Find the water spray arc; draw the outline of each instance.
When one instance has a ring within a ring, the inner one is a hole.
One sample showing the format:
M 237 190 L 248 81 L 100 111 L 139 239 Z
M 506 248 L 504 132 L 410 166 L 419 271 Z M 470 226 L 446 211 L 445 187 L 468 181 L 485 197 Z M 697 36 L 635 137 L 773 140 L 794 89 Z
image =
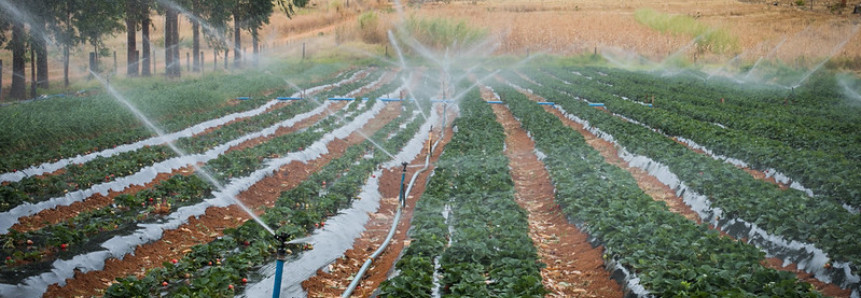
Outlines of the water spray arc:
M 106 89 L 111 96 L 127 108 L 151 130 L 161 137 L 167 134 L 152 122 L 138 109 L 126 99 L 111 85 L 103 78 L 91 70 L 90 72 Z M 275 231 L 259 218 L 255 213 L 239 200 L 233 196 L 227 196 L 237 205 L 262 227 L 271 234 L 276 235 Z M 219 182 L 206 171 L 196 164 L 192 164 L 195 170 L 195 173 L 201 176 L 215 187 L 220 193 L 224 193 L 224 186 Z M 167 146 L 179 156 L 186 156 L 187 154 L 176 146 L 173 142 L 168 142 Z

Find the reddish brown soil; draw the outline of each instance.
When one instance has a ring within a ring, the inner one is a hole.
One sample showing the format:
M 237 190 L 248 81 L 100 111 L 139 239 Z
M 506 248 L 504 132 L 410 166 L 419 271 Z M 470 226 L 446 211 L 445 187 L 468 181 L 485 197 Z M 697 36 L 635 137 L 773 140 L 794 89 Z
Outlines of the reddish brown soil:
M 578 131 L 586 138 L 587 142 L 601 154 L 608 163 L 616 165 L 630 172 L 642 190 L 656 200 L 665 202 L 670 210 L 700 224 L 701 220 L 696 213 L 691 210 L 689 206 L 668 187 L 659 181 L 653 176 L 638 168 L 631 167 L 617 156 L 617 152 L 613 144 L 595 136 L 583 128 L 583 126 L 565 117 L 559 110 L 546 106 L 545 110 L 555 115 L 568 126 Z M 768 258 L 763 261 L 763 265 L 769 268 L 794 273 L 799 280 L 810 283 L 820 292 L 830 297 L 850 297 L 851 292 L 831 283 L 825 283 L 817 279 L 813 275 L 797 269 L 794 263 L 786 267 L 781 266 L 783 261 L 777 258 Z M 534 100 L 539 99 L 544 100 L 533 94 L 523 93 Z M 732 238 L 722 231 L 718 230 L 722 236 Z M 704 155 L 704 152 L 687 147 Z M 709 225 L 712 230 L 715 226 Z
M 494 112 L 505 130 L 507 149 L 505 153 L 509 160 L 510 171 L 515 185 L 517 203 L 529 213 L 528 218 L 530 230 L 530 236 L 535 244 L 541 260 L 548 266 L 541 270 L 542 282 L 549 291 L 548 297 L 623 297 L 620 285 L 610 278 L 609 272 L 604 269 L 603 257 L 603 247 L 592 247 L 587 235 L 571 224 L 555 202 L 554 189 L 548 173 L 544 165 L 533 152 L 535 145 L 508 109 L 501 105 L 493 105 Z M 492 98 L 491 94 L 483 92 L 485 99 Z
M 76 272 L 74 278 L 66 279 L 66 286 L 51 285 L 43 297 L 66 297 L 99 295 L 112 284 L 115 278 L 131 275 L 143 276 L 149 269 L 162 266 L 163 262 L 176 258 L 180 258 L 189 252 L 192 246 L 212 241 L 223 234 L 223 229 L 236 227 L 248 220 L 248 215 L 235 205 L 226 208 L 216 207 L 208 207 L 205 214 L 197 218 L 189 218 L 189 222 L 176 229 L 166 231 L 160 240 L 137 247 L 134 253 L 125 256 L 123 260 L 113 258 L 106 261 L 104 270 L 92 271 L 86 273 Z M 281 192 L 294 188 L 333 159 L 343 154 L 349 146 L 360 143 L 364 138 L 360 133 L 352 133 L 346 140 L 336 139 L 328 144 L 329 153 L 307 163 L 292 162 L 282 167 L 276 174 L 261 180 L 236 197 L 255 212 L 262 213 L 261 206 L 273 206 Z M 373 133 L 399 115 L 400 107 L 397 103 L 385 108 L 374 120 L 363 126 L 362 130 L 367 133 Z
M 355 274 L 367 259 L 382 243 L 389 231 L 397 208 L 402 167 L 395 167 L 384 170 L 380 180 L 379 188 L 383 198 L 380 202 L 380 207 L 374 214 L 370 214 L 370 219 L 365 225 L 365 230 L 360 237 L 355 240 L 353 248 L 345 252 L 345 256 L 339 259 L 329 267 L 330 274 L 318 269 L 317 275 L 303 282 L 303 287 L 308 291 L 308 297 L 338 297 L 345 290 L 349 283 L 346 279 Z M 416 203 L 425 190 L 426 182 L 445 146 L 450 140 L 453 132 L 447 128 L 445 136 L 431 156 L 431 165 L 418 176 L 411 193 L 407 195 L 407 206 L 402 212 L 402 217 L 392 241 L 384 253 L 377 258 L 363 277 L 361 282 L 351 297 L 369 297 L 384 280 L 388 279 L 388 274 L 397 261 L 403 249 L 409 245 L 410 240 L 406 239 Z M 423 153 L 410 162 L 410 165 L 423 165 L 427 154 Z M 423 167 L 408 167 L 406 176 L 409 180 L 414 173 Z M 446 118 L 453 119 L 456 115 L 450 113 Z M 438 138 L 440 132 L 435 132 L 433 137 Z

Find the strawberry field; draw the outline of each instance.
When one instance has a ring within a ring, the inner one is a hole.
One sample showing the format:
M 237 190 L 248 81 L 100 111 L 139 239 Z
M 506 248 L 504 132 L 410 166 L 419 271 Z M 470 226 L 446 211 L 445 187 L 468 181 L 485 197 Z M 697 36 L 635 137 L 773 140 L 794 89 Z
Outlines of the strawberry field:
M 165 134 L 154 132 L 104 87 L 90 95 L 0 106 L 0 258 L 0 297 L 272 297 L 279 255 L 283 263 L 282 296 L 369 297 L 859 297 L 861 253 L 861 107 L 839 93 L 831 74 L 814 75 L 805 85 L 791 90 L 731 82 L 591 66 L 576 66 L 551 59 L 525 67 L 407 68 L 365 62 L 344 63 L 314 59 L 231 73 L 216 73 L 182 81 L 112 82 L 114 88 Z

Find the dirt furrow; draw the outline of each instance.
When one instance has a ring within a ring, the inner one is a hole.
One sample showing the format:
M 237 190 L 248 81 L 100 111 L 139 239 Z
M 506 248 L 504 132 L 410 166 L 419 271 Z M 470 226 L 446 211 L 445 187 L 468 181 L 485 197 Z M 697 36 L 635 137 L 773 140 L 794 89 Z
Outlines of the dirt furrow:
M 577 227 L 570 223 L 555 201 L 554 189 L 548 172 L 534 152 L 535 146 L 534 142 L 508 109 L 501 105 L 492 105 L 498 121 L 504 128 L 506 136 L 506 155 L 509 159 L 510 172 L 515 186 L 515 197 L 519 206 L 527 211 L 531 237 L 536 246 L 540 258 L 548 267 L 541 269 L 542 283 L 549 292 L 548 297 L 623 297 L 623 293 L 619 284 L 610 278 L 609 272 L 604 269 L 603 254 L 603 247 L 592 247 L 587 234 L 580 231 Z M 494 99 L 489 90 L 482 90 L 483 96 L 486 100 Z
M 131 275 L 142 276 L 150 269 L 162 266 L 163 262 L 182 257 L 189 252 L 192 246 L 212 241 L 223 234 L 224 229 L 237 227 L 249 219 L 249 215 L 235 205 L 227 207 L 209 207 L 204 215 L 197 218 L 189 218 L 189 222 L 176 229 L 166 231 L 160 240 L 136 247 L 134 254 L 127 255 L 122 259 L 108 259 L 103 270 L 84 273 L 76 272 L 75 277 L 67 280 L 65 286 L 51 285 L 42 297 L 66 297 L 99 295 L 114 282 L 115 278 Z M 261 206 L 272 207 L 281 192 L 294 188 L 316 171 L 318 171 L 330 161 L 342 155 L 349 146 L 361 143 L 365 139 L 360 133 L 354 132 L 345 139 L 335 139 L 327 145 L 329 153 L 307 163 L 295 161 L 283 166 L 277 173 L 264 179 L 253 185 L 247 190 L 236 197 L 254 211 L 262 214 Z M 360 129 L 367 134 L 374 132 L 398 116 L 400 109 L 400 105 L 392 104 L 387 107 L 371 121 L 366 124 Z

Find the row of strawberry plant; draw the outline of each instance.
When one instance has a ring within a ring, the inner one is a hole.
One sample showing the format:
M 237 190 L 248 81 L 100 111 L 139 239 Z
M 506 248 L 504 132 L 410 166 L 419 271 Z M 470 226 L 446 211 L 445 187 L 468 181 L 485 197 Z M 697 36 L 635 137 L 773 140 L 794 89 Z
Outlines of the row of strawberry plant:
M 631 174 L 605 162 L 601 155 L 586 143 L 584 137 L 566 126 L 557 118 L 529 100 L 510 86 L 497 85 L 496 89 L 503 100 L 535 140 L 537 148 L 546 154 L 545 162 L 557 189 L 557 200 L 568 215 L 605 246 L 607 257 L 611 257 L 623 266 L 632 269 L 640 278 L 640 283 L 649 291 L 660 296 L 692 296 L 703 297 L 713 295 L 724 296 L 769 297 L 776 295 L 783 297 L 818 297 L 809 284 L 798 282 L 793 274 L 762 267 L 764 254 L 755 247 L 723 237 L 703 224 L 698 225 L 667 209 L 664 203 L 653 200 L 640 189 Z
M 64 257 L 73 256 L 87 251 L 92 247 L 116 235 L 127 233 L 140 223 L 153 222 L 171 210 L 196 203 L 202 198 L 210 195 L 212 189 L 209 184 L 196 176 L 176 175 L 170 179 L 132 195 L 119 195 L 114 205 L 81 213 L 68 221 L 38 230 L 24 233 L 12 232 L 4 239 L 9 245 L 0 250 L 0 257 L 5 258 L 7 266 L 2 269 L 2 273 L 23 273 L 16 267 L 26 264 L 30 267 L 39 266 L 34 264 L 50 262 L 56 257 Z M 22 280 L 5 280 L 1 283 L 17 283 Z
M 649 129 L 589 107 L 585 102 L 577 101 L 561 92 L 574 94 L 586 98 L 606 96 L 597 90 L 550 84 L 543 88 L 535 88 L 536 93 L 555 102 L 569 112 L 574 113 L 594 126 L 611 135 L 631 153 L 648 157 L 664 165 L 692 190 L 708 198 L 712 208 L 720 208 L 724 214 L 718 219 L 724 224 L 736 219 L 741 219 L 762 229 L 769 234 L 804 243 L 810 243 L 823 251 L 834 261 L 846 262 L 852 274 L 857 274 L 861 258 L 861 244 L 854 239 L 861 239 L 861 231 L 855 227 L 861 226 L 861 217 L 849 213 L 833 202 L 809 197 L 796 190 L 782 190 L 771 184 L 755 179 L 742 170 L 731 165 L 694 152 L 670 139 Z
M 577 80 L 579 92 L 589 92 L 582 89 L 591 89 L 595 96 L 590 99 L 607 103 L 610 110 L 644 123 L 671 135 L 684 137 L 708 148 L 716 153 L 745 161 L 752 167 L 760 170 L 775 169 L 796 179 L 815 192 L 841 204 L 845 203 L 857 209 L 861 206 L 861 174 L 856 170 L 861 168 L 861 163 L 845 156 L 824 151 L 808 150 L 778 141 L 755 135 L 743 129 L 732 129 L 730 122 L 721 122 L 731 127 L 726 129 L 698 120 L 690 115 L 711 109 L 707 107 L 672 101 L 657 105 L 658 107 L 691 106 L 677 111 L 671 108 L 650 109 L 644 106 L 621 100 L 610 94 L 600 91 L 608 89 L 624 96 L 626 91 L 640 88 L 626 85 L 616 89 L 587 84 L 584 80 Z M 841 143 L 832 145 L 836 148 L 851 148 L 856 151 L 858 146 Z M 853 140 L 858 136 L 850 138 L 819 133 L 827 138 Z M 798 130 L 784 132 L 795 135 Z
M 386 297 L 402 297 L 406 295 L 424 297 L 431 297 L 432 261 L 435 256 L 440 256 L 444 297 L 471 297 L 542 297 L 546 292 L 541 283 L 540 268 L 545 265 L 538 261 L 536 251 L 528 234 L 527 214 L 514 202 L 513 183 L 508 172 L 508 160 L 503 154 L 504 133 L 490 108 L 481 99 L 476 88 L 468 93 L 461 107 L 462 118 L 458 119 L 456 125 L 462 127 L 447 146 L 444 156 L 439 161 L 427 193 L 420 201 L 429 200 L 416 215 L 413 233 L 415 239 L 396 266 L 402 270 L 399 275 L 382 285 L 382 295 Z M 438 213 L 444 204 L 451 205 L 452 245 L 444 249 L 445 222 L 436 215 L 426 213 L 428 206 Z
M 192 293 L 206 293 L 211 297 L 231 297 L 247 280 L 249 273 L 261 264 L 272 261 L 276 240 L 255 222 L 249 221 L 236 229 L 225 230 L 225 236 L 209 243 L 194 246 L 191 252 L 175 264 L 166 263 L 164 268 L 150 270 L 144 278 L 139 280 L 133 277 L 118 279 L 118 283 L 107 289 L 105 297 L 127 297 L 131 294 L 145 296 L 163 292 L 175 295 L 188 295 Z M 367 141 L 361 144 L 349 147 L 344 155 L 334 160 L 294 189 L 283 193 L 276 203 L 276 207 L 267 210 L 263 217 L 266 222 L 273 226 L 282 225 L 277 231 L 288 234 L 292 238 L 299 238 L 310 232 L 329 216 L 356 196 L 362 183 L 378 164 L 389 158 L 384 153 L 378 152 L 368 159 L 363 157 L 374 147 Z M 398 150 L 422 123 L 415 121 L 384 145 L 389 150 Z M 406 119 L 404 114 L 386 125 L 371 138 L 379 140 L 393 132 Z M 327 192 L 323 192 L 323 181 L 331 182 Z M 290 249 L 311 249 L 306 245 L 298 245 Z
M 12 105 L 0 109 L 0 126 L 13 133 L 0 134 L 0 155 L 5 156 L 0 161 L 0 172 L 10 172 L 37 164 L 137 141 L 154 136 L 152 132 L 148 130 L 137 121 L 128 121 L 136 118 L 106 93 L 94 96 L 57 101 L 36 102 L 24 105 Z M 268 98 L 262 96 L 262 92 L 283 86 L 283 80 L 265 70 L 258 71 L 254 70 L 239 74 L 208 76 L 204 78 L 186 80 L 181 83 L 143 82 L 135 81 L 133 86 L 124 86 L 122 81 L 114 82 L 125 96 L 167 131 L 174 131 L 207 120 L 230 114 L 255 108 L 267 102 Z M 280 69 L 278 73 L 301 77 L 304 85 L 331 75 L 344 66 L 333 65 L 308 68 L 296 68 Z M 227 104 L 229 98 L 259 94 L 251 99 L 234 104 Z
M 143 168 L 164 160 L 178 156 L 166 144 L 157 146 L 147 146 L 138 150 L 123 153 L 109 157 L 99 157 L 87 163 L 68 166 L 62 174 L 41 177 L 33 176 L 0 186 L 0 211 L 7 211 L 23 202 L 35 203 L 59 196 L 70 191 L 89 188 L 95 184 L 110 181 L 136 172 Z M 247 133 L 257 131 L 293 117 L 298 114 L 309 111 L 313 106 L 305 101 L 292 105 L 283 107 L 261 115 L 226 125 L 208 133 L 178 140 L 175 144 L 187 153 L 201 153 L 229 140 L 237 138 Z
M 156 213 L 168 214 L 183 206 L 199 203 L 207 196 L 208 192 L 194 196 L 166 197 L 150 196 L 147 190 L 134 195 L 123 195 L 116 197 L 114 205 L 105 207 L 93 212 L 94 217 L 87 213 L 76 216 L 66 223 L 62 223 L 23 235 L 15 233 L 9 235 L 8 240 L 17 239 L 17 244 L 10 254 L 19 251 L 31 251 L 35 249 L 43 251 L 56 251 L 56 246 L 42 247 L 29 242 L 25 247 L 21 239 L 39 238 L 50 239 L 64 239 L 63 244 L 78 247 L 74 252 L 82 253 L 94 250 L 98 245 L 87 245 L 87 243 L 99 243 L 119 232 L 128 232 L 136 227 L 139 222 L 148 218 L 155 219 L 159 218 Z M 324 119 L 310 128 L 301 132 L 277 137 L 253 147 L 230 152 L 211 161 L 204 168 L 216 174 L 224 183 L 234 175 L 245 175 L 260 167 L 264 157 L 275 156 L 298 150 L 310 145 L 337 126 L 338 120 L 334 116 Z M 123 230 L 106 233 L 99 229 L 92 229 L 87 226 L 100 227 L 101 215 L 115 213 L 119 211 L 128 211 L 111 219 L 118 225 L 122 224 Z M 176 176 L 160 184 L 167 185 L 182 184 L 182 176 Z M 38 261 L 46 262 L 55 259 L 56 255 Z M 71 233 L 81 237 L 70 237 L 62 236 Z M 81 226 L 75 223 L 87 222 L 89 224 Z M 337 113 L 346 113 L 345 110 Z M 226 172 L 229 176 L 225 177 Z
M 857 132 L 861 127 L 851 119 L 837 118 L 832 114 L 822 117 L 814 117 L 799 113 L 784 106 L 772 104 L 762 108 L 752 108 L 744 103 L 751 102 L 763 102 L 762 96 L 775 96 L 777 91 L 752 93 L 742 88 L 718 85 L 681 85 L 671 79 L 657 78 L 646 74 L 616 70 L 599 69 L 610 74 L 605 77 L 599 77 L 595 80 L 613 85 L 606 89 L 617 95 L 627 97 L 633 100 L 648 102 L 651 96 L 655 96 L 660 104 L 654 107 L 686 115 L 697 120 L 720 124 L 730 128 L 738 129 L 752 135 L 779 141 L 791 147 L 835 153 L 856 161 L 861 160 L 861 148 L 852 145 L 861 142 Z M 590 70 L 580 70 L 586 73 Z M 839 119 L 844 121 L 833 121 Z
M 48 177 L 43 180 L 35 178 L 22 180 L 21 184 L 15 183 L 8 185 L 0 186 L 0 190 L 5 208 L 9 209 L 24 201 L 35 202 L 42 201 L 62 194 L 67 191 L 73 191 L 81 186 L 85 189 L 97 182 L 107 182 L 125 176 L 121 174 L 115 175 L 106 173 L 120 173 L 109 169 L 99 169 L 103 167 L 130 167 L 136 170 L 154 163 L 175 156 L 173 152 L 167 149 L 166 145 L 146 147 L 135 153 L 129 152 L 109 158 L 99 158 L 78 168 L 70 167 L 68 173 L 54 177 Z M 223 127 L 206 135 L 180 139 L 179 146 L 196 150 L 205 150 L 204 146 L 210 146 L 215 143 L 214 139 L 225 139 L 250 131 L 261 130 L 268 125 L 296 115 L 296 113 L 305 112 L 313 107 L 310 103 L 303 102 L 292 105 L 293 107 L 285 107 L 262 116 L 258 116 L 244 122 L 237 122 Z M 25 190 L 33 190 L 42 192 L 40 196 L 29 196 L 19 188 L 23 186 Z M 163 152 L 155 156 L 146 154 L 152 151 Z M 143 159 L 136 162 L 129 162 L 129 158 Z M 98 170 L 105 170 L 101 173 L 94 173 Z M 119 172 L 124 172 L 129 169 L 124 168 Z M 105 173 L 104 179 L 100 178 L 102 173 Z M 81 177 L 82 172 L 87 175 Z M 367 79 L 364 83 L 371 81 Z M 194 151 L 190 153 L 198 153 Z

